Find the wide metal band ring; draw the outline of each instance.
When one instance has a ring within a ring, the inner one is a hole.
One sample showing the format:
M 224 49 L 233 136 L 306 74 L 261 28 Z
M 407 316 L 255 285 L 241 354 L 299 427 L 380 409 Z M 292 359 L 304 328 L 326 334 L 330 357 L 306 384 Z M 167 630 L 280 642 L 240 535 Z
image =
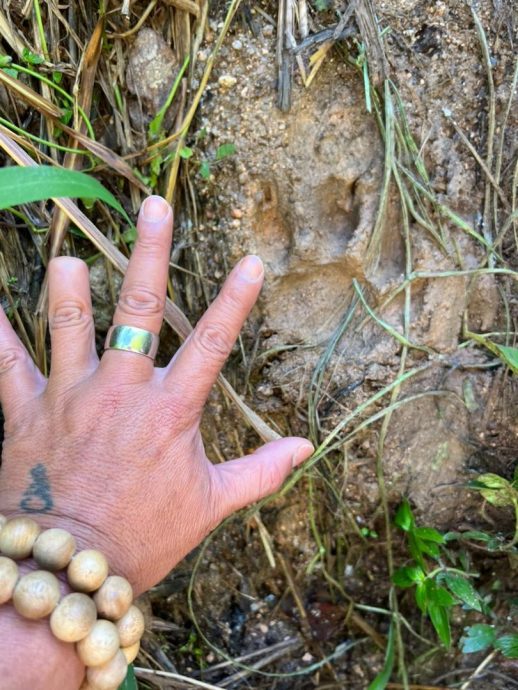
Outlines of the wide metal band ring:
M 146 356 L 153 360 L 155 359 L 158 350 L 159 340 L 159 336 L 149 331 L 135 327 L 123 325 L 114 325 L 108 330 L 104 348 L 105 350 L 118 350 L 127 351 Z

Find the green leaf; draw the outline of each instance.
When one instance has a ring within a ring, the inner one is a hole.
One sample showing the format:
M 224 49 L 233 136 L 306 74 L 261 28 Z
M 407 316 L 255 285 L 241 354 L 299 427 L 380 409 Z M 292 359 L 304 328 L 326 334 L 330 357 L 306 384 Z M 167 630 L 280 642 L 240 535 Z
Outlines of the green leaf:
M 433 542 L 438 544 L 442 544 L 445 540 L 444 535 L 432 528 L 426 527 L 419 527 L 414 530 L 414 534 L 422 540 Z
M 482 610 L 482 604 L 480 595 L 469 581 L 461 576 L 449 573 L 447 573 L 441 578 L 452 593 L 471 609 L 481 612 Z
M 405 532 L 409 532 L 413 527 L 415 523 L 414 517 L 408 501 L 405 498 L 398 509 L 394 520 L 396 525 Z
M 428 605 L 427 591 L 426 582 L 421 582 L 417 584 L 415 594 L 416 604 L 423 614 L 425 614 L 427 609 Z
M 513 347 L 498 345 L 484 335 L 475 333 L 468 331 L 467 336 L 485 347 L 500 359 L 516 374 L 518 374 L 518 349 Z
M 8 65 L 11 64 L 12 60 L 12 59 L 10 56 L 6 55 L 0 55 L 0 68 Z
M 514 659 L 518 658 L 518 634 L 508 634 L 502 636 L 498 638 L 494 644 L 495 648 L 499 649 L 506 658 Z
M 233 155 L 237 151 L 235 144 L 231 143 L 226 143 L 221 145 L 217 148 L 215 157 L 216 161 L 220 161 L 229 156 Z
M 518 348 L 494 344 L 499 354 L 500 359 L 509 366 L 509 367 L 515 374 L 518 373 Z
M 202 178 L 202 179 L 207 180 L 210 178 L 211 172 L 209 163 L 206 161 L 202 161 L 202 162 L 199 169 L 199 173 Z
M 436 584 L 433 580 L 430 579 L 426 581 L 427 597 L 430 604 L 432 604 L 443 607 L 451 607 L 455 605 L 455 600 L 451 594 L 444 588 Z
M 482 651 L 494 644 L 496 635 L 494 629 L 491 625 L 483 624 L 477 624 L 466 627 L 464 630 L 465 635 L 460 639 L 461 651 L 466 654 Z
M 422 553 L 421 546 L 423 542 L 419 542 L 415 537 L 413 531 L 408 532 L 408 548 L 411 555 L 416 562 L 425 570 L 425 564 Z
M 120 685 L 118 690 L 138 690 L 138 687 L 134 671 L 133 664 L 129 664 L 126 677 L 122 684 Z
M 451 636 L 448 612 L 446 608 L 431 602 L 428 607 L 428 613 L 439 638 L 443 644 L 448 648 L 451 644 Z
M 136 242 L 137 238 L 137 231 L 135 227 L 130 227 L 123 232 L 122 235 L 123 240 L 128 244 L 133 244 Z
M 492 536 L 486 533 L 479 531 L 474 530 L 472 531 L 466 531 L 461 533 L 457 532 L 449 532 L 444 535 L 445 541 L 447 542 L 459 539 L 468 540 L 472 540 L 485 542 L 489 542 L 492 538 Z
M 188 159 L 192 157 L 193 156 L 193 152 L 192 148 L 186 146 L 181 149 L 180 148 L 179 154 L 182 159 Z
M 383 668 L 373 681 L 368 685 L 368 690 L 384 690 L 390 680 L 393 670 L 395 655 L 394 632 L 394 622 L 391 620 L 388 636 Z
M 425 580 L 425 574 L 420 566 L 406 566 L 395 571 L 392 577 L 392 581 L 398 586 L 402 588 L 407 588 L 412 586 L 418 582 L 421 582 Z
M 24 48 L 21 56 L 22 60 L 28 64 L 33 65 L 37 65 L 41 64 L 45 61 L 43 57 L 31 52 L 28 48 Z
M 474 482 L 469 483 L 469 487 L 478 489 L 481 494 L 489 503 L 498 507 L 506 507 L 514 504 L 518 497 L 518 493 L 514 488 L 509 481 L 499 475 L 491 473 L 481 474 Z
M 20 167 L 11 166 L 0 169 L 0 210 L 13 206 L 46 199 L 53 197 L 100 199 L 115 209 L 131 224 L 130 220 L 122 206 L 117 200 L 98 180 L 81 172 L 50 166 L 42 166 Z
M 415 536 L 416 545 L 420 552 L 428 555 L 436 559 L 440 558 L 441 552 L 439 547 L 436 543 L 422 540 Z
M 3 68 L 3 72 L 7 74 L 9 76 L 15 79 L 19 78 L 18 77 L 18 72 L 16 69 L 12 68 L 6 68 Z

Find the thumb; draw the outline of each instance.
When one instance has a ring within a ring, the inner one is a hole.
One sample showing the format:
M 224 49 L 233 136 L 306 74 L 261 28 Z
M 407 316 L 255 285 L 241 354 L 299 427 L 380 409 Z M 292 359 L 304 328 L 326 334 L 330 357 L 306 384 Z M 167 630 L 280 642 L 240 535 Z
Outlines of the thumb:
M 214 466 L 216 473 L 218 492 L 217 502 L 221 511 L 221 518 L 225 517 L 234 512 L 277 491 L 293 468 L 299 465 L 313 453 L 314 447 L 307 439 L 291 437 L 273 441 L 264 445 L 252 454 L 248 456 Z

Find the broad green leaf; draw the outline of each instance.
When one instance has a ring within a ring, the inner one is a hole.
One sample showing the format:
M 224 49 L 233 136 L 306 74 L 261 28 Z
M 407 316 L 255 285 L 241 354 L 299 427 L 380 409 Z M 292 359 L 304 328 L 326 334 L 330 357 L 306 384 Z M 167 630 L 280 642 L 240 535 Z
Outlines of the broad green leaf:
M 210 178 L 211 172 L 209 163 L 206 161 L 202 161 L 202 162 L 199 169 L 199 173 L 202 178 L 202 179 L 207 180 Z
M 427 598 L 430 604 L 432 604 L 443 607 L 451 607 L 455 605 L 455 600 L 451 594 L 444 588 L 436 584 L 432 579 L 426 580 Z
M 449 589 L 449 590 L 471 609 L 481 612 L 482 611 L 481 598 L 479 594 L 470 582 L 466 579 L 459 575 L 447 573 L 441 578 Z
M 236 152 L 236 148 L 235 144 L 231 143 L 226 143 L 221 145 L 217 148 L 215 157 L 216 161 L 220 161 L 227 157 L 232 155 Z
M 180 148 L 179 154 L 182 159 L 188 159 L 192 157 L 193 156 L 193 152 L 192 148 L 186 146 L 181 149 Z
M 61 197 L 94 199 L 100 199 L 115 209 L 131 224 L 130 220 L 122 206 L 117 200 L 98 180 L 81 172 L 50 166 L 42 166 L 20 167 L 13 166 L 0 168 L 0 210 L 13 206 L 46 199 L 53 197 Z
M 435 529 L 427 527 L 418 527 L 414 530 L 414 534 L 421 539 L 427 541 L 433 542 L 438 544 L 442 544 L 445 540 L 443 535 Z
M 470 487 L 478 489 L 483 497 L 490 503 L 498 507 L 504 507 L 512 505 L 518 498 L 518 493 L 513 487 L 509 481 L 498 475 L 491 473 L 487 473 L 479 476 L 474 482 L 470 482 Z
M 396 525 L 404 531 L 409 532 L 414 525 L 414 517 L 408 501 L 405 498 L 398 509 L 394 520 Z
M 389 682 L 392 674 L 394 663 L 395 654 L 394 633 L 394 622 L 391 620 L 387 642 L 384 665 L 380 672 L 368 687 L 368 690 L 384 690 Z
M 414 532 L 417 549 L 418 548 L 421 553 L 424 553 L 436 559 L 440 557 L 441 552 L 438 544 L 430 541 L 425 541 L 417 537 Z
M 506 658 L 514 659 L 518 658 L 518 634 L 508 634 L 502 636 L 498 638 L 494 644 L 495 648 L 499 649 Z
M 402 588 L 408 588 L 419 582 L 425 581 L 425 574 L 420 566 L 406 566 L 395 571 L 392 577 L 392 581 L 398 586 Z
M 473 653 L 482 651 L 494 644 L 496 635 L 493 627 L 486 624 L 475 624 L 464 629 L 465 635 L 460 639 L 461 651 L 464 653 Z
M 4 67 L 12 63 L 12 59 L 10 56 L 6 55 L 0 55 L 0 68 Z
M 134 671 L 133 664 L 129 664 L 126 677 L 122 684 L 120 685 L 118 690 L 138 690 L 138 687 Z
M 423 553 L 421 547 L 425 542 L 420 542 L 418 539 L 417 540 L 412 530 L 408 534 L 408 548 L 411 555 L 418 564 L 425 570 L 425 563 L 423 557 Z
M 416 604 L 423 614 L 426 614 L 427 609 L 428 605 L 427 591 L 426 582 L 421 582 L 417 584 L 415 594 Z
M 428 607 L 428 613 L 439 638 L 443 644 L 448 648 L 451 644 L 451 636 L 448 613 L 447 609 L 445 607 L 432 603 L 430 603 Z

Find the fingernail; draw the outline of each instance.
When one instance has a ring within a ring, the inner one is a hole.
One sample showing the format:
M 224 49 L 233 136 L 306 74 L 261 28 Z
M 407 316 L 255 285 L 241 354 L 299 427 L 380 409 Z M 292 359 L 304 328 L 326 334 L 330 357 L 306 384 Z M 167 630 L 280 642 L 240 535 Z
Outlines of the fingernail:
M 293 456 L 292 463 L 292 467 L 297 467 L 313 454 L 314 450 L 314 446 L 308 441 L 307 441 L 298 446 Z
M 256 282 L 264 275 L 264 267 L 260 258 L 254 255 L 250 255 L 241 260 L 239 267 L 239 272 L 242 277 L 251 282 Z
M 147 198 L 143 203 L 141 211 L 143 219 L 147 221 L 156 222 L 164 220 L 168 214 L 170 206 L 161 196 L 153 195 Z

